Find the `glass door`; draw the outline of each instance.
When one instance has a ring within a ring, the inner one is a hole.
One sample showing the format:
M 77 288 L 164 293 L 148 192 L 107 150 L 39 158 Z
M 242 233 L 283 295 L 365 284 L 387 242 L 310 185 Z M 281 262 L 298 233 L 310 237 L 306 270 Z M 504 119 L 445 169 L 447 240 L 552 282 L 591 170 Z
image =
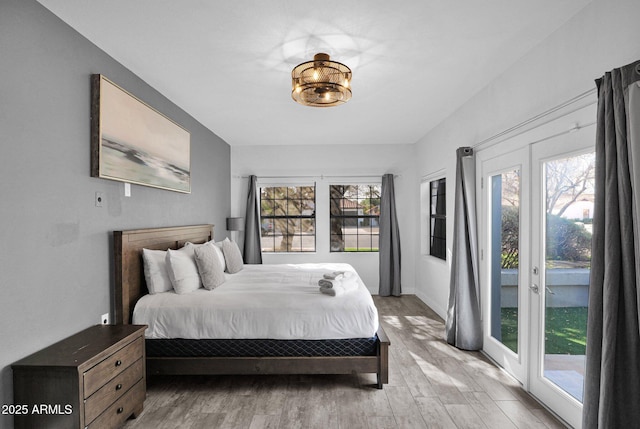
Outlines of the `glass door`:
M 526 226 L 528 222 L 528 150 L 523 149 L 481 161 L 481 173 L 482 209 L 481 220 L 484 247 L 481 251 L 481 273 L 482 283 L 489 286 L 483 288 L 484 351 L 506 369 L 520 381 L 526 383 L 525 369 L 526 359 L 528 321 L 527 312 L 527 296 L 522 287 L 527 284 L 528 248 L 529 237 Z
M 532 335 L 530 378 L 530 391 L 575 428 L 581 427 L 581 418 L 584 380 L 587 314 L 591 252 L 591 231 L 595 193 L 594 184 L 595 159 L 592 128 L 533 145 L 532 149 L 533 197 L 532 231 L 535 238 L 532 243 L 531 309 Z

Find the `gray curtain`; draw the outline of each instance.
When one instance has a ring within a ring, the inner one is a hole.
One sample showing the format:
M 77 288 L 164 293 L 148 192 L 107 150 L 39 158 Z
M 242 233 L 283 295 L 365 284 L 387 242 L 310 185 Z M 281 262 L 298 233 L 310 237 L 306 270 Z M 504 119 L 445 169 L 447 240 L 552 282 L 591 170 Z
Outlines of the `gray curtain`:
M 464 147 L 456 149 L 457 158 L 454 209 L 454 223 L 449 301 L 446 324 L 446 339 L 448 343 L 458 348 L 466 350 L 480 350 L 482 346 L 482 327 L 480 313 L 478 271 L 476 205 L 475 200 L 475 157 L 472 148 Z
M 583 406 L 583 428 L 631 428 L 640 425 L 640 345 L 639 316 L 640 300 L 638 289 L 640 271 L 639 266 L 638 193 L 640 184 L 639 177 L 640 123 L 640 61 L 608 73 L 596 81 L 598 92 L 598 103 L 596 145 L 596 189 L 592 243 L 592 252 L 587 335 L 585 386 Z
M 261 240 L 260 219 L 260 212 L 257 192 L 257 178 L 254 174 L 249 177 L 249 187 L 246 208 L 244 235 L 243 259 L 246 264 L 262 264 Z
M 379 243 L 379 296 L 401 296 L 401 261 L 400 238 L 396 212 L 395 201 L 394 178 L 393 174 L 385 174 L 382 178 L 382 184 L 380 210 Z

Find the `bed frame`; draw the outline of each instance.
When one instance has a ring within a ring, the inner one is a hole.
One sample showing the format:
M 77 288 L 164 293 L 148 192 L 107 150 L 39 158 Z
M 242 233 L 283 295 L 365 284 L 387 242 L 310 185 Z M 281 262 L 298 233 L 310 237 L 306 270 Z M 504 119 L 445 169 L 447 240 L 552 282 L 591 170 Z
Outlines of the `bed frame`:
M 146 367 L 148 374 L 212 375 L 235 374 L 334 374 L 377 373 L 377 386 L 380 390 L 383 385 L 388 383 L 388 349 L 390 342 L 381 326 L 377 333 L 377 354 L 373 356 L 288 357 L 147 357 Z M 181 248 L 186 242 L 203 243 L 213 239 L 213 225 L 201 225 L 117 231 L 113 232 L 115 265 L 115 324 L 130 324 L 134 306 L 138 299 L 148 293 L 144 278 L 142 255 L 142 248 L 161 250 Z

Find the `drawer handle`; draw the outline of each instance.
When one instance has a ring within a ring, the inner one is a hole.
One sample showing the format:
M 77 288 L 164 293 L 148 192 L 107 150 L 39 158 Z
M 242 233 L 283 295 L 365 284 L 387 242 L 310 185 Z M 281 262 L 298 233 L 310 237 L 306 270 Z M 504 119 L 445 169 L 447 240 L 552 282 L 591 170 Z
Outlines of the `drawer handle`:
M 115 366 L 118 367 L 122 365 L 122 361 L 121 360 L 117 360 L 115 363 Z
M 115 389 L 116 391 L 121 390 L 123 386 L 121 385 L 123 384 L 117 384 L 116 388 Z
M 118 415 L 119 414 L 123 413 L 124 409 L 123 407 L 119 407 L 117 410 Z

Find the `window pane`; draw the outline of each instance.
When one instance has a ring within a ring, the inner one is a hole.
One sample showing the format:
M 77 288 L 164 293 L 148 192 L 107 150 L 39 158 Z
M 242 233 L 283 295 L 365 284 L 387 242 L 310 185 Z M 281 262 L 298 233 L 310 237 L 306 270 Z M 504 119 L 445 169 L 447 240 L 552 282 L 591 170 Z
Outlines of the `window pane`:
M 336 199 L 332 198 L 330 201 L 330 214 L 333 215 L 342 215 L 341 199 Z
M 339 252 L 344 251 L 343 225 L 343 218 L 331 218 L 330 222 L 331 232 L 331 241 L 330 250 L 333 252 Z
M 283 187 L 276 187 L 271 189 L 273 189 L 273 198 L 280 199 L 286 199 L 287 195 L 287 188 Z
M 296 216 L 301 214 L 301 201 L 299 200 L 293 200 L 289 199 L 287 203 L 287 215 L 292 216 Z
M 430 245 L 430 255 L 446 260 L 446 180 L 445 178 L 430 182 L 430 235 L 429 239 Z
M 275 198 L 274 193 L 274 188 L 270 187 L 265 187 L 267 188 L 261 188 L 261 195 L 263 199 L 271 199 Z
M 371 251 L 372 249 L 372 244 L 371 236 L 369 235 L 359 235 L 358 238 L 358 251 Z
M 282 216 L 286 215 L 286 204 L 287 204 L 286 200 L 282 199 L 275 199 L 277 200 L 273 200 L 273 215 L 278 216 Z
M 543 376 L 582 403 L 583 398 L 589 287 L 591 261 L 592 221 L 595 198 L 594 174 L 595 170 L 595 151 L 585 154 L 547 161 L 543 165 L 546 202 L 545 245 L 544 284 L 544 353 Z

